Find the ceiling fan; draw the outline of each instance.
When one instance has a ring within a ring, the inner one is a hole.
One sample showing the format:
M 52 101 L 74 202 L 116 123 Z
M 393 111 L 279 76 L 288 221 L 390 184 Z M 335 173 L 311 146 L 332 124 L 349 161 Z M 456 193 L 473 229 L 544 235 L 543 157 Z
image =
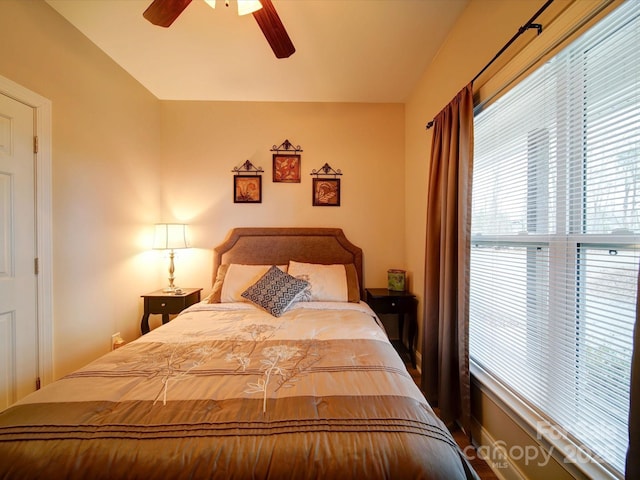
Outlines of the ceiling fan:
M 287 58 L 295 52 L 295 48 L 282 23 L 271 1 L 272 0 L 259 0 L 263 7 L 251 13 L 259 26 L 277 58 Z M 164 27 L 169 27 L 189 4 L 193 0 L 154 0 L 143 13 L 144 18 L 153 24 Z

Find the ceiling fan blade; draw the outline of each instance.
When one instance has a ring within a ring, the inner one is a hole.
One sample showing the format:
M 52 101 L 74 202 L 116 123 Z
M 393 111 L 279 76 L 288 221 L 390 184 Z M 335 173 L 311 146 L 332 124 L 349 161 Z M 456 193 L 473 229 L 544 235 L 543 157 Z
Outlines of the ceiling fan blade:
M 143 17 L 156 26 L 168 27 L 173 23 L 186 7 L 190 4 L 192 0 L 154 0 L 144 12 Z
M 286 58 L 290 56 L 295 52 L 295 48 L 282 23 L 271 1 L 272 0 L 260 0 L 263 8 L 252 13 L 277 58 Z

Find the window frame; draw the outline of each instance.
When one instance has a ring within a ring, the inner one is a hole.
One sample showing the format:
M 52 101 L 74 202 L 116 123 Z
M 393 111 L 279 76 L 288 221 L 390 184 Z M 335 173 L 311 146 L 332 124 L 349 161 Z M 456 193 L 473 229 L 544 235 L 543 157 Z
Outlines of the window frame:
M 568 292 L 557 289 L 549 289 L 549 318 L 561 318 L 561 315 L 554 315 L 554 310 L 560 305 L 575 303 L 577 317 L 571 326 L 575 328 L 577 352 L 574 358 L 574 372 L 581 369 L 579 357 L 584 354 L 580 349 L 584 347 L 584 326 L 580 316 L 585 316 L 583 300 L 580 296 L 580 284 L 585 281 L 586 267 L 582 261 L 588 249 L 610 250 L 638 249 L 638 235 L 627 235 L 623 233 L 595 234 L 586 232 L 587 191 L 586 176 L 586 107 L 572 113 L 578 117 L 571 123 L 571 132 L 567 132 L 571 137 L 582 139 L 578 145 L 571 143 L 572 151 L 556 153 L 556 163 L 560 163 L 560 168 L 572 172 L 574 176 L 583 178 L 582 187 L 567 195 L 566 183 L 558 179 L 554 189 L 556 205 L 555 234 L 478 234 L 471 235 L 471 248 L 522 247 L 529 249 L 548 248 L 550 258 L 561 258 L 566 261 L 561 266 L 565 277 L 573 278 L 575 287 Z M 543 445 L 550 449 L 553 456 L 570 471 L 585 473 L 592 476 L 612 476 L 612 471 L 605 466 L 594 462 L 567 465 L 563 460 L 565 455 L 589 458 L 589 453 L 567 432 L 559 432 L 547 418 L 488 372 L 481 364 L 470 358 L 472 381 L 491 398 L 504 408 L 514 421 Z M 575 296 L 574 300 L 558 302 L 555 297 L 568 295 Z M 535 212 L 538 208 L 534 201 L 530 204 L 527 198 L 527 211 Z M 549 278 L 555 277 L 554 269 L 559 268 L 549 261 Z M 537 231 L 536 226 L 527 225 L 527 231 Z M 550 384 L 545 391 L 549 391 L 554 387 Z M 483 110 L 487 105 L 482 105 L 477 111 Z M 579 383 L 579 378 L 569 379 Z M 530 280 L 527 273 L 527 285 Z

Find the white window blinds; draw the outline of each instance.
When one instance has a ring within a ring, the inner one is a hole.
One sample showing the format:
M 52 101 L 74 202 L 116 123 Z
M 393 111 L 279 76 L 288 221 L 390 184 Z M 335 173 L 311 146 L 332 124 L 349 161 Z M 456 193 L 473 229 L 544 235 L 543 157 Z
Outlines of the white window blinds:
M 614 476 L 622 476 L 626 452 L 630 371 L 640 249 L 640 37 L 640 2 L 629 0 L 475 117 L 470 296 L 470 360 L 507 388 L 508 393 L 531 408 L 574 447 L 568 453 L 575 464 L 596 463 Z

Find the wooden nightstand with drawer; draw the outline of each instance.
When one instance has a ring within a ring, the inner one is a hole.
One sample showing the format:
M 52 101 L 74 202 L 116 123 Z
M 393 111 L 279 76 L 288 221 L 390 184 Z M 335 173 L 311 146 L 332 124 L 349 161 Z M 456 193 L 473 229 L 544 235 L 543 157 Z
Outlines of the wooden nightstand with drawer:
M 155 291 L 141 296 L 144 300 L 144 312 L 141 322 L 141 331 L 143 335 L 150 331 L 149 322 L 149 316 L 152 314 L 162 314 L 162 324 L 168 323 L 170 319 L 169 315 L 174 315 L 179 313 L 186 308 L 200 301 L 202 288 L 184 288 L 181 293 L 177 294 L 160 290 Z
M 407 291 L 394 291 L 383 288 L 366 288 L 366 302 L 374 311 L 377 315 L 388 314 L 396 314 L 399 318 L 398 324 L 399 340 L 400 345 L 403 349 L 408 350 L 412 365 L 415 369 L 416 363 L 414 344 L 417 322 L 417 300 L 414 294 Z M 408 349 L 404 343 L 404 334 L 405 318 L 408 318 Z

